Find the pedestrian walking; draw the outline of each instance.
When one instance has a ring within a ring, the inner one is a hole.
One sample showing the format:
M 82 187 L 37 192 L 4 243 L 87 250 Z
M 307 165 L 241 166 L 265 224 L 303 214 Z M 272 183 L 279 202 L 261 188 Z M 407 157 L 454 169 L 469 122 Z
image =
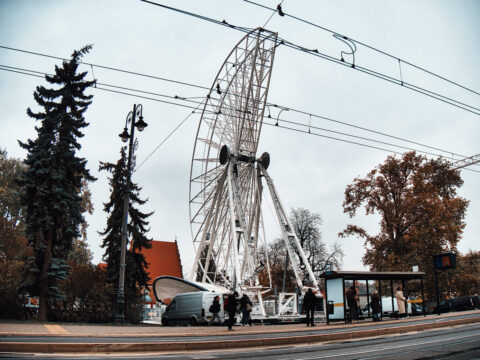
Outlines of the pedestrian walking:
M 219 315 L 220 309 L 221 311 L 219 300 L 220 299 L 218 295 L 216 296 L 215 296 L 213 301 L 209 309 L 209 310 L 212 314 L 212 318 L 209 321 L 208 325 L 212 325 L 214 322 L 216 318 L 220 324 L 221 322 L 221 320 Z
M 242 314 L 241 324 L 242 326 L 246 326 L 250 324 L 250 313 L 252 309 L 252 303 L 249 298 L 247 294 L 243 294 L 242 298 L 240 300 L 240 310 Z
M 396 296 L 395 294 L 396 297 L 398 309 L 398 313 L 399 317 L 403 318 L 406 316 L 405 303 L 406 297 L 405 299 L 404 294 L 401 288 L 402 287 L 397 287 Z
M 316 297 L 311 288 L 310 287 L 304 297 L 303 302 L 304 309 L 306 313 L 306 320 L 307 326 L 315 326 L 314 321 L 314 314 L 316 306 Z
M 236 321 L 235 316 L 237 312 L 237 306 L 238 302 L 237 300 L 238 294 L 236 291 L 230 294 L 229 294 L 227 299 L 226 310 L 227 310 L 229 315 L 228 323 L 228 330 L 232 331 L 233 330 L 233 326 L 235 322 Z
M 373 321 L 380 321 L 381 319 L 381 308 L 380 304 L 381 300 L 379 294 L 380 293 L 376 290 L 375 289 L 371 297 L 371 303 L 372 311 Z
M 353 285 L 346 293 L 347 303 L 349 310 L 348 322 L 352 322 L 352 320 L 358 321 L 357 300 L 357 293 Z

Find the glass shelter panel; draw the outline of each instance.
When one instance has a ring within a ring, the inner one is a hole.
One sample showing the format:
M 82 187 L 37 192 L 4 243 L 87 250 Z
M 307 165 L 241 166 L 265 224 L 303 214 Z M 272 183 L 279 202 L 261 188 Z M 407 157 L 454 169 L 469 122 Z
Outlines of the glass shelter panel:
M 329 318 L 333 320 L 338 319 L 344 319 L 344 295 L 343 280 L 344 279 L 340 278 L 335 279 L 326 279 L 326 288 L 328 296 L 328 300 L 333 306 L 333 314 L 329 314 Z

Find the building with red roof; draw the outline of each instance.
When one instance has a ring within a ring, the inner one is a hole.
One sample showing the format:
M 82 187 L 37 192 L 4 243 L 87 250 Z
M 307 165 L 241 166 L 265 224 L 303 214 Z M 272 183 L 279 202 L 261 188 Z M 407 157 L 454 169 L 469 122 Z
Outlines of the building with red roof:
M 151 280 L 149 284 L 149 295 L 151 299 L 150 304 L 155 304 L 156 302 L 152 286 L 153 280 L 160 276 L 168 275 L 180 278 L 183 278 L 182 266 L 178 247 L 176 239 L 174 242 L 160 241 L 153 240 L 151 243 L 152 247 L 149 249 L 142 249 L 142 253 L 145 257 L 146 261 L 149 265 L 148 270 Z
M 181 261 L 178 246 L 176 240 L 174 242 L 160 241 L 153 240 L 151 243 L 152 247 L 149 249 L 142 249 L 142 253 L 145 257 L 146 260 L 149 265 L 148 271 L 152 280 L 160 276 L 167 275 L 183 278 Z
M 151 299 L 149 302 L 152 306 L 156 301 L 153 291 L 152 284 L 157 277 L 166 275 L 183 278 L 182 267 L 178 246 L 176 239 L 174 242 L 160 241 L 153 240 L 151 243 L 152 247 L 149 249 L 142 249 L 141 253 L 145 256 L 146 261 L 149 265 L 147 270 L 151 279 L 149 286 L 149 295 Z M 106 264 L 99 264 L 99 267 L 106 268 Z

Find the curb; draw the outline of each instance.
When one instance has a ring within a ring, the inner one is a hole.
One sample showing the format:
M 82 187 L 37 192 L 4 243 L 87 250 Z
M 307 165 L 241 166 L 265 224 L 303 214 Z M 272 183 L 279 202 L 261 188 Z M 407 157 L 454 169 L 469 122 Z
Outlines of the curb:
M 347 340 L 385 335 L 400 334 L 414 331 L 418 331 L 449 327 L 459 325 L 466 325 L 480 322 L 480 317 L 452 320 L 447 320 L 436 323 L 418 324 L 389 328 L 343 332 L 327 334 L 301 335 L 302 336 L 284 337 L 221 341 L 179 342 L 145 343 L 31 343 L 20 343 L 8 342 L 0 343 L 0 352 L 23 353 L 29 352 L 34 353 L 103 353 L 146 352 L 181 351 L 204 350 L 216 350 L 255 347 L 260 347 L 310 343 L 340 340 Z

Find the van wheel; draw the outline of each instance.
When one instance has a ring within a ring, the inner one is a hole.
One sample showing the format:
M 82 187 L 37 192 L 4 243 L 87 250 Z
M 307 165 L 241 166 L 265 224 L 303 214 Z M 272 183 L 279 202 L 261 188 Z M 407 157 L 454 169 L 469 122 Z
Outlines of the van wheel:
M 193 326 L 197 325 L 197 323 L 196 319 L 192 317 L 191 319 L 190 317 L 189 324 L 189 325 Z
M 169 326 L 169 321 L 167 319 L 163 318 L 162 318 L 161 322 L 163 326 Z

